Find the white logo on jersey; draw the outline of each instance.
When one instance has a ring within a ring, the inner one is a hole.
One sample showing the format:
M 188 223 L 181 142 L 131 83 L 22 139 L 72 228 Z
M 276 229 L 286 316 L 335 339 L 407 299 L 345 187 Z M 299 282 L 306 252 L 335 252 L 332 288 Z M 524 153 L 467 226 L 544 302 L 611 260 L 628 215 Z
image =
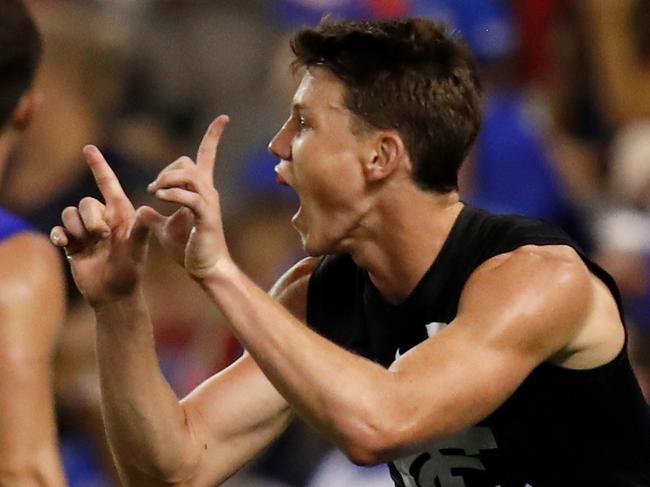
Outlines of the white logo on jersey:
M 435 335 L 439 332 L 445 327 L 447 326 L 447 323 L 439 322 L 432 322 L 424 326 L 427 328 L 427 333 L 428 337 L 431 337 Z
M 468 429 L 451 438 L 435 443 L 428 451 L 395 461 L 394 465 L 402 478 L 405 487 L 466 487 L 463 477 L 459 475 L 452 475 L 452 469 L 460 468 L 484 471 L 485 467 L 479 457 L 481 450 L 496 449 L 497 445 L 492 432 L 490 428 L 477 426 Z M 441 331 L 448 323 L 433 322 L 426 325 L 428 337 L 432 337 Z M 453 450 L 463 452 L 460 454 L 445 454 L 444 450 Z M 397 360 L 401 355 L 397 348 L 395 359 Z
M 428 451 L 401 459 L 394 462 L 394 466 L 402 477 L 405 487 L 467 487 L 462 475 L 452 475 L 452 469 L 468 469 L 484 471 L 485 467 L 478 456 L 482 450 L 495 449 L 497 445 L 491 429 L 487 427 L 472 427 L 460 433 L 454 437 L 434 444 Z M 454 454 L 445 454 L 444 450 L 455 450 Z
M 447 326 L 447 323 L 439 322 L 431 322 L 425 326 L 427 331 L 427 335 L 429 338 L 435 335 L 445 327 Z M 395 360 L 399 359 L 401 355 L 399 348 L 395 352 Z

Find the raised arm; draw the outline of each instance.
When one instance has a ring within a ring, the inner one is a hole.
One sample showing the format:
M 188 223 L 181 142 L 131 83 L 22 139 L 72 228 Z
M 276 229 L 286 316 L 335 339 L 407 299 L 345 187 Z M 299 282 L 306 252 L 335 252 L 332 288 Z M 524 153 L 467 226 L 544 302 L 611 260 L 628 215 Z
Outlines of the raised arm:
M 221 228 L 218 195 L 212 183 L 214 157 L 167 168 L 149 188 L 158 198 L 185 206 L 194 217 L 193 244 L 185 247 L 184 262 L 187 270 L 213 298 L 263 372 L 290 404 L 293 410 L 341 448 L 354 462 L 366 464 L 388 461 L 419 451 L 426 443 L 452 435 L 482 420 L 504 402 L 536 366 L 550 359 L 565 365 L 587 367 L 598 365 L 618 353 L 623 341 L 612 296 L 599 286 L 575 252 L 567 247 L 528 247 L 492 259 L 475 271 L 464 290 L 457 319 L 438 334 L 403 355 L 389 370 L 341 348 L 317 334 L 256 286 L 230 259 Z M 600 314 L 608 318 L 609 328 L 593 317 Z M 156 233 L 165 237 L 162 227 L 153 220 Z
M 592 306 L 593 289 L 589 273 L 576 256 L 566 258 L 564 248 L 516 252 L 477 271 L 467 285 L 457 319 L 442 331 L 404 354 L 389 370 L 344 350 L 314 333 L 270 299 L 235 267 L 204 279 L 204 287 L 221 308 L 263 371 L 296 411 L 340 447 L 355 463 L 368 464 L 393 460 L 418 451 L 432 441 L 449 436 L 480 421 L 502 404 L 538 364 L 555 356 L 575 354 L 572 346 L 582 333 Z M 612 357 L 619 349 L 610 351 Z
M 52 360 L 65 310 L 64 283 L 60 259 L 45 237 L 32 233 L 21 233 L 0 244 L 0 265 L 4 276 L 0 281 L 0 397 L 0 485 L 25 486 L 29 485 L 64 486 L 65 482 L 57 443 L 52 380 Z
M 95 311 L 97 322 L 97 347 L 102 393 L 102 409 L 109 442 L 124 485 L 142 486 L 153 485 L 216 485 L 231 475 L 284 429 L 289 417 L 288 407 L 248 355 L 206 382 L 182 401 L 178 400 L 161 373 L 155 352 L 152 327 L 141 289 L 142 271 L 145 259 L 148 234 L 114 174 L 97 149 L 91 147 L 84 151 L 105 203 L 87 197 L 77 206 L 63 211 L 63 226 L 53 228 L 51 238 L 55 245 L 65 248 L 78 287 Z M 304 293 L 306 273 L 296 272 L 276 288 L 275 294 L 301 317 L 300 295 Z M 184 215 L 181 211 L 169 217 L 167 228 L 177 230 L 182 237 Z

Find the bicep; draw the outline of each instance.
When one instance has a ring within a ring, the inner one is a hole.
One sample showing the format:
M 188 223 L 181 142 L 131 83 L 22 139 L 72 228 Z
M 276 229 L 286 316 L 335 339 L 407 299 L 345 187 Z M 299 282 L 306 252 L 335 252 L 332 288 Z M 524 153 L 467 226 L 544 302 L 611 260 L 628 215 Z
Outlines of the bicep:
M 400 357 L 391 367 L 395 380 L 399 382 L 400 396 L 408 402 L 400 412 L 404 429 L 397 444 L 408 445 L 408 450 L 400 452 L 399 456 L 419 450 L 432 440 L 447 437 L 478 423 L 490 414 L 512 394 L 534 367 L 535 360 L 524 353 L 482 342 L 476 335 L 456 327 L 457 323 L 453 323 L 437 335 L 427 340 Z
M 450 435 L 477 423 L 489 415 L 509 398 L 535 367 L 568 344 L 583 319 L 582 315 L 588 307 L 588 276 L 571 258 L 566 261 L 526 255 L 521 252 L 502 261 L 496 261 L 477 271 L 468 282 L 462 296 L 457 317 L 440 332 L 411 350 L 394 363 L 391 369 L 403 397 L 411 396 L 413 404 L 400 412 L 407 418 L 403 436 L 412 435 L 415 443 Z

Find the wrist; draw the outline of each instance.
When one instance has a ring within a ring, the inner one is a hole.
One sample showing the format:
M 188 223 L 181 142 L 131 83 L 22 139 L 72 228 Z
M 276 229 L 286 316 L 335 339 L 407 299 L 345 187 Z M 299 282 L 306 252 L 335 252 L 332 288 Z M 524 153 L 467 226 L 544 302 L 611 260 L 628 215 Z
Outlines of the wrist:
M 98 319 L 99 323 L 102 319 L 121 315 L 131 315 L 139 310 L 146 311 L 146 304 L 143 291 L 139 286 L 134 291 L 100 302 L 90 303 Z
M 196 280 L 202 288 L 207 289 L 215 286 L 219 286 L 226 282 L 231 282 L 240 272 L 240 270 L 233 260 L 229 257 L 218 260 L 209 270 L 201 272 L 200 275 L 194 275 L 194 280 Z

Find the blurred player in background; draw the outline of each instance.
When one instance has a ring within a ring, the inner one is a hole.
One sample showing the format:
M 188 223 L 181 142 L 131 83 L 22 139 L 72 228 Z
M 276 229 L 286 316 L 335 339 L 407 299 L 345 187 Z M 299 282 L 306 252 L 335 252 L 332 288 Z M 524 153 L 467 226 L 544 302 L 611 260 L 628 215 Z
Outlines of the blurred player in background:
M 59 456 L 56 431 L 52 379 L 52 361 L 59 331 L 65 312 L 65 298 L 61 259 L 53 250 L 46 237 L 34 232 L 27 223 L 14 215 L 0 208 L 0 265 L 2 272 L 0 279 L 0 485 L 15 486 L 62 486 L 66 484 Z M 31 88 L 41 53 L 41 41 L 37 29 L 26 8 L 20 0 L 0 0 L 0 172 L 4 169 L 14 145 L 29 124 L 39 103 L 39 97 Z

